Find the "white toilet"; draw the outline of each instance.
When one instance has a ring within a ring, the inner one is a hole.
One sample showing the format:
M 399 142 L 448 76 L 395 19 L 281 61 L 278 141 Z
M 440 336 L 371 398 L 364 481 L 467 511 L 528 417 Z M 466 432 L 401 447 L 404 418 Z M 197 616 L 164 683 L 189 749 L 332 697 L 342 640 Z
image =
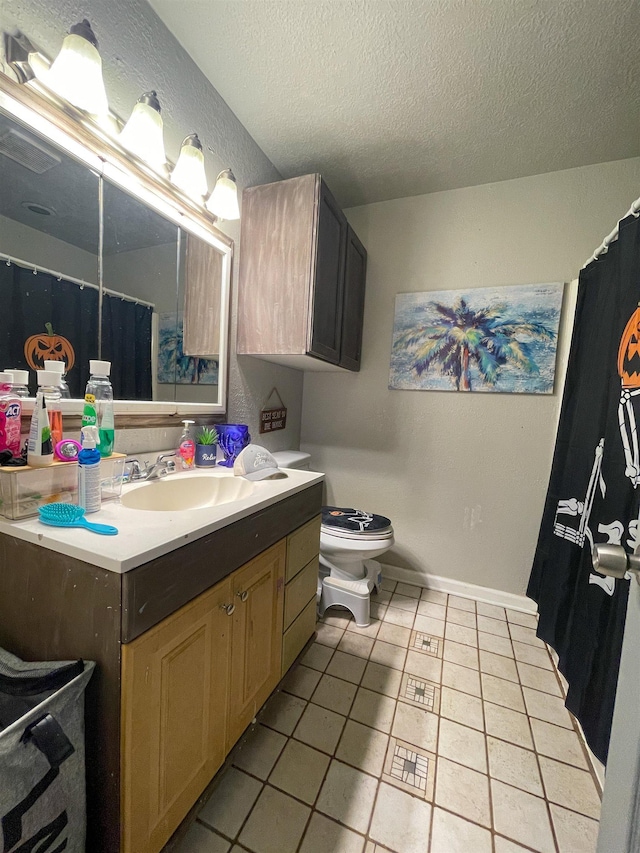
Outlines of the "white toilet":
M 327 608 L 335 606 L 347 609 L 352 613 L 358 626 L 365 627 L 370 624 L 370 596 L 372 591 L 380 588 L 381 578 L 380 564 L 375 560 L 394 545 L 393 529 L 388 518 L 352 508 L 323 507 L 320 543 L 320 574 L 318 586 L 318 611 L 321 618 Z M 310 469 L 310 455 L 299 451 L 285 451 L 274 453 L 280 467 Z

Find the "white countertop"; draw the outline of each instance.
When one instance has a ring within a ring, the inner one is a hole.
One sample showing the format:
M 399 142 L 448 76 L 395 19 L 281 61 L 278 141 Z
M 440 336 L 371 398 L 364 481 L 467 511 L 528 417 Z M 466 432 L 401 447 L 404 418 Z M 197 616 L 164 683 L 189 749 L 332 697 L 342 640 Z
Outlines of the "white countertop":
M 285 478 L 255 482 L 252 494 L 245 498 L 216 506 L 182 511 L 156 511 L 138 510 L 125 507 L 117 500 L 104 503 L 100 511 L 87 516 L 87 520 L 116 526 L 120 533 L 111 536 L 101 535 L 79 528 L 64 528 L 45 525 L 36 518 L 20 521 L 0 520 L 0 532 L 72 557 L 117 573 L 123 573 L 248 516 L 322 481 L 325 474 L 295 469 L 281 469 L 287 474 Z M 215 477 L 234 477 L 232 472 L 218 468 L 206 474 Z M 203 475 L 203 468 L 194 473 L 186 472 L 167 475 L 172 479 Z M 123 495 L 128 490 L 142 487 L 140 483 L 123 486 Z M 154 488 L 151 482 L 144 488 Z

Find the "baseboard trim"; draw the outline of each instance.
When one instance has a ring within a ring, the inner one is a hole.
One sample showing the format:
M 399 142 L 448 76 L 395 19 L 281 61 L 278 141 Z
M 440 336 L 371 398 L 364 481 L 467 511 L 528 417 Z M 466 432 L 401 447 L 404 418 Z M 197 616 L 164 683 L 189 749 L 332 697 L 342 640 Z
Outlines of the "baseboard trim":
M 537 607 L 535 602 L 525 596 L 460 581 L 454 579 L 381 563 L 383 576 L 393 580 L 426 587 L 431 589 L 453 594 L 465 598 L 470 598 L 488 604 L 492 604 L 527 613 L 537 613 Z

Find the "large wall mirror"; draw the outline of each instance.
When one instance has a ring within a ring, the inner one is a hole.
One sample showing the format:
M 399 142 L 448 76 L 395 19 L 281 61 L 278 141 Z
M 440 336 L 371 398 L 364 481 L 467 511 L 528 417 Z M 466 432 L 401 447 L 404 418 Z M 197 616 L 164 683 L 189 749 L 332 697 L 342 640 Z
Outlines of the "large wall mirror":
M 111 360 L 114 394 L 121 412 L 218 413 L 225 412 L 231 241 L 178 198 L 171 204 L 172 187 L 160 178 L 157 198 L 149 174 L 142 182 L 119 164 L 88 149 L 86 158 L 73 138 L 68 151 L 60 142 L 62 131 L 48 133 L 50 119 L 34 116 L 7 94 L 0 74 L 0 292 L 4 301 L 0 317 L 0 370 L 13 367 L 30 370 L 30 391 L 35 394 L 36 372 L 46 358 L 64 359 L 69 367 L 67 378 L 72 398 L 81 398 L 88 376 L 88 359 Z

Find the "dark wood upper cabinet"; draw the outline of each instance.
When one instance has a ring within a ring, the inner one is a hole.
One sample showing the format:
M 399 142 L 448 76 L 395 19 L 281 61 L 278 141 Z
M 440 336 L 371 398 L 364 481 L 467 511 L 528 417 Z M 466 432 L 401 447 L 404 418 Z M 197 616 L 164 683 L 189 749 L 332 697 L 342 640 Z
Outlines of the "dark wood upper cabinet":
M 252 355 L 300 369 L 340 369 L 359 370 L 366 270 L 366 251 L 351 228 L 328 188 L 318 174 L 245 189 L 243 199 L 239 270 L 239 299 L 237 354 Z

